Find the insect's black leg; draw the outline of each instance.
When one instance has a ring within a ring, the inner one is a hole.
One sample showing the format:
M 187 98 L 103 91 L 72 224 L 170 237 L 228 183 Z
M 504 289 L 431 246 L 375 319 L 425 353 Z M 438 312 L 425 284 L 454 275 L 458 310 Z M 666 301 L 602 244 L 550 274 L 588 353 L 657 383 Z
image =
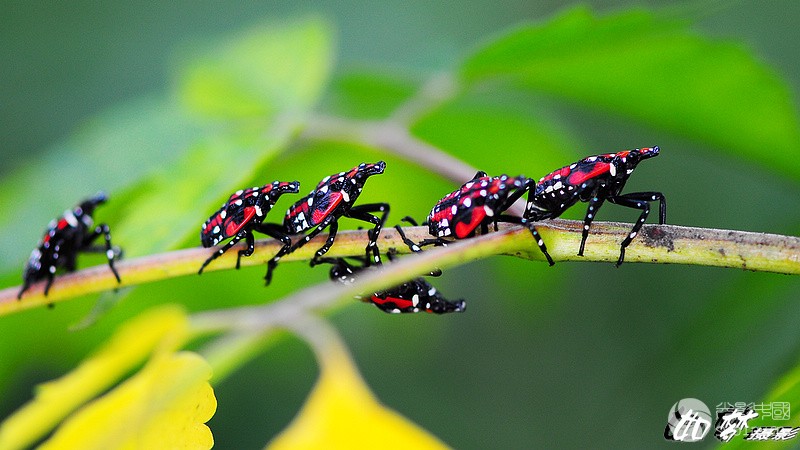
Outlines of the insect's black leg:
M 28 277 L 24 277 L 23 281 L 23 285 L 18 293 L 17 298 L 20 301 L 23 294 L 30 286 L 30 280 Z
M 422 241 L 419 245 L 410 240 L 399 225 L 396 225 L 395 228 L 403 241 L 408 247 L 412 252 L 421 252 L 421 245 L 435 245 L 437 241 L 427 239 Z M 442 270 L 437 268 L 430 271 L 428 275 L 435 277 L 441 276 Z M 394 251 L 386 254 L 391 261 Z
M 104 252 L 108 261 L 109 267 L 119 283 L 121 280 L 119 275 L 114 265 L 114 261 L 121 254 L 121 250 L 116 249 L 112 246 L 110 228 L 107 224 L 103 223 L 96 226 L 93 232 L 84 237 L 81 247 L 86 251 L 95 251 L 95 248 L 88 248 L 89 244 L 102 235 L 104 238 Z M 66 270 L 70 271 L 74 270 L 75 261 L 68 261 L 65 266 Z
M 202 274 L 205 267 L 212 261 L 223 254 L 237 243 L 246 236 L 242 233 L 238 233 L 225 245 L 217 250 L 202 264 L 200 270 L 199 268 L 198 274 Z
M 588 237 L 590 226 L 595 217 L 597 212 L 605 201 L 605 197 L 601 195 L 596 196 L 591 198 L 588 206 L 583 225 L 581 242 L 578 253 L 578 256 L 583 256 L 586 241 Z
M 106 254 L 109 266 L 119 284 L 121 281 L 120 277 L 114 265 L 115 253 L 111 242 L 111 238 L 110 229 L 107 224 L 101 224 L 95 229 L 95 233 L 100 232 L 103 234 L 105 242 Z
M 538 246 L 546 258 L 550 266 L 553 266 L 555 264 L 552 258 L 549 254 L 546 246 L 538 231 L 535 226 L 533 222 L 527 222 L 527 226 L 536 242 Z
M 659 193 L 649 192 L 631 193 L 623 195 L 608 197 L 608 201 L 612 203 L 627 207 L 642 210 L 641 214 L 628 235 L 621 244 L 620 256 L 615 266 L 620 266 L 624 260 L 625 249 L 632 241 L 638 233 L 645 221 L 650 211 L 650 205 L 649 201 L 657 200 L 661 197 L 663 200 L 663 195 Z M 662 202 L 661 204 L 665 214 L 665 203 Z
M 389 203 L 375 203 L 373 204 L 366 204 L 353 207 L 345 214 L 345 216 L 356 219 L 365 221 L 374 224 L 374 228 L 368 232 L 369 241 L 366 250 L 366 266 L 369 266 L 371 263 L 380 264 L 380 252 L 377 243 L 378 238 L 384 224 L 388 216 L 390 209 Z M 380 217 L 373 215 L 374 212 L 382 213 Z M 369 258 L 372 253 L 372 260 Z
M 329 233 L 325 243 L 322 247 L 319 248 L 310 262 L 310 266 L 312 267 L 318 264 L 321 257 L 329 251 L 333 244 L 338 230 L 338 221 L 334 219 L 330 221 L 328 229 L 329 229 L 328 234 Z
M 52 270 L 47 272 L 46 278 L 47 278 L 44 290 L 44 296 L 47 296 L 50 288 L 53 283 L 54 279 L 54 271 Z M 49 266 L 53 268 L 55 267 L 53 266 Z
M 246 231 L 244 237 L 246 241 L 247 248 L 239 251 L 238 252 L 236 267 L 237 271 L 240 267 L 240 261 L 242 256 L 248 257 L 252 255 L 254 251 L 254 237 L 251 231 Z
M 268 262 L 268 268 L 264 278 L 266 286 L 270 284 L 272 278 L 272 274 L 277 265 L 280 258 L 291 251 L 292 240 L 282 225 L 273 223 L 262 223 L 253 229 L 265 234 L 279 241 L 283 244 L 281 248 Z
M 415 219 L 414 219 L 410 216 L 404 216 L 401 220 L 402 222 L 406 222 L 413 226 L 419 226 Z
M 662 225 L 666 223 L 666 199 L 662 192 L 640 192 L 638 193 L 632 193 L 623 195 L 626 197 L 634 196 L 637 198 L 647 201 L 654 201 L 658 200 L 660 202 L 659 207 L 659 225 Z

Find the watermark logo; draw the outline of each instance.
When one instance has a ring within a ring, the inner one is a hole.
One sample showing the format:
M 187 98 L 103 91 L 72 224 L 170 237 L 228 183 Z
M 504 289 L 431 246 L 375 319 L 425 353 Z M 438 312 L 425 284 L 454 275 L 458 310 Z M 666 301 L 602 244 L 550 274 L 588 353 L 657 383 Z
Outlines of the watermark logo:
M 724 402 L 716 405 L 716 420 L 713 420 L 708 407 L 702 401 L 692 398 L 685 398 L 674 404 L 670 409 L 664 434 L 667 440 L 678 442 L 695 442 L 702 441 L 713 427 L 714 436 L 723 443 L 731 442 L 737 436 L 746 441 L 786 441 L 797 438 L 800 433 L 800 427 L 782 426 L 774 426 L 770 423 L 763 424 L 764 421 L 789 421 L 791 414 L 790 402 L 751 403 L 739 402 L 734 403 Z
M 695 442 L 700 441 L 708 434 L 711 429 L 711 417 L 709 409 L 702 401 L 692 398 L 688 398 L 679 401 L 672 406 L 669 413 L 666 427 L 664 431 L 664 437 L 668 440 L 683 442 Z
M 725 410 L 718 412 L 718 416 L 716 424 L 715 436 L 722 442 L 728 442 L 741 431 L 749 427 L 748 422 L 752 419 L 756 418 L 759 414 L 750 408 L 741 409 L 733 408 L 735 409 Z

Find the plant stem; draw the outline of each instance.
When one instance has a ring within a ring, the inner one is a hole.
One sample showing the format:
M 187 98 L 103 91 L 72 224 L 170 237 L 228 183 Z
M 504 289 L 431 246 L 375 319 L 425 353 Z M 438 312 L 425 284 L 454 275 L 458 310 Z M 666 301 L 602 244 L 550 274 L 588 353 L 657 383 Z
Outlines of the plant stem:
M 672 263 L 724 267 L 789 274 L 800 274 L 800 238 L 770 234 L 661 225 L 645 225 L 626 253 L 625 262 Z M 33 284 L 20 302 L 16 300 L 19 286 L 0 290 L 0 316 L 26 309 L 58 302 L 78 296 L 182 276 L 194 276 L 204 260 L 213 253 L 213 249 L 193 248 L 122 261 L 116 266 L 123 282 L 118 284 L 108 268 L 102 265 L 57 277 L 46 298 L 43 294 L 44 282 Z M 630 224 L 594 222 L 583 258 L 575 254 L 580 244 L 582 221 L 552 220 L 536 224 L 555 261 L 592 261 L 615 262 L 619 254 L 619 244 L 631 228 Z M 543 258 L 526 228 L 501 224 L 503 240 L 494 243 L 495 247 L 475 257 L 483 257 L 494 254 L 507 254 L 543 262 Z M 366 230 L 340 232 L 329 256 L 361 256 L 365 254 Z M 257 241 L 254 256 L 240 260 L 243 266 L 264 265 L 277 251 L 280 244 L 271 239 Z M 410 253 L 394 229 L 388 228 L 381 233 L 379 244 L 384 251 L 393 248 L 399 253 Z M 235 265 L 238 251 L 244 245 L 238 245 L 210 264 L 205 271 L 232 269 Z M 311 242 L 281 261 L 309 260 L 324 241 L 325 236 L 319 236 Z M 404 231 L 411 240 L 418 241 L 428 237 L 427 227 L 405 227 Z M 476 238 L 448 246 L 447 250 L 469 255 Z M 441 263 L 435 256 L 440 250 L 428 250 L 420 258 L 430 258 L 431 264 L 417 273 L 423 273 Z M 387 284 L 374 286 L 379 290 Z M 491 233 L 481 239 L 496 235 Z

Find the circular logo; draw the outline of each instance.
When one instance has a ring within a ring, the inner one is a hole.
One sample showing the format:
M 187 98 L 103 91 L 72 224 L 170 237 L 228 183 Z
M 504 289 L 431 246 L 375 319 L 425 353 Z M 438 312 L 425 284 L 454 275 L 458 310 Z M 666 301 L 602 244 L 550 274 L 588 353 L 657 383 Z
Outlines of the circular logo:
M 710 411 L 708 407 L 700 400 L 693 398 L 686 398 L 675 403 L 670 409 L 664 435 L 666 439 L 675 441 L 688 442 L 696 442 L 702 440 L 707 435 L 711 428 L 712 422 Z

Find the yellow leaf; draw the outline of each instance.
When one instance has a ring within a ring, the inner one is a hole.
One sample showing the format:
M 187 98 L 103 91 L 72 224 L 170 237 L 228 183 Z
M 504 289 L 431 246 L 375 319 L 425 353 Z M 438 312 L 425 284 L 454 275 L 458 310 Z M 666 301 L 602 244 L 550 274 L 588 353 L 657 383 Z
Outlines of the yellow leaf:
M 345 349 L 339 345 L 328 345 L 320 377 L 305 404 L 293 422 L 267 446 L 269 450 L 326 448 L 331 449 L 378 448 L 383 449 L 441 449 L 447 446 L 414 423 L 392 410 L 379 403 L 361 377 Z
M 40 438 L 78 407 L 102 392 L 143 361 L 156 349 L 172 351 L 182 344 L 186 338 L 187 330 L 186 316 L 180 308 L 169 306 L 155 309 L 141 315 L 121 327 L 100 350 L 67 375 L 39 386 L 34 399 L 5 420 L 0 427 L 0 449 L 16 449 L 26 447 Z
M 216 400 L 208 380 L 211 375 L 211 368 L 199 355 L 189 352 L 181 352 L 165 355 L 158 355 L 138 373 L 107 394 L 86 406 L 69 418 L 41 448 L 41 450 L 94 449 L 100 450 L 209 449 L 213 446 L 213 437 L 205 422 L 212 417 L 216 409 Z

